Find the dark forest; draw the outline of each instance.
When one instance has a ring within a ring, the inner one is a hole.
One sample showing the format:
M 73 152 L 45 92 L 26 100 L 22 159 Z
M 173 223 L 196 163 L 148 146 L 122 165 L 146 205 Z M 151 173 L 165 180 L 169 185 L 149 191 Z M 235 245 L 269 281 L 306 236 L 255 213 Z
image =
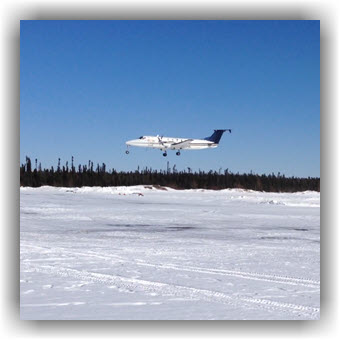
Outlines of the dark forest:
M 71 187 L 94 186 L 120 186 L 149 185 L 170 187 L 176 189 L 195 189 L 199 188 L 216 190 L 230 188 L 236 188 L 270 192 L 294 192 L 310 190 L 313 191 L 320 191 L 320 178 L 310 177 L 306 178 L 292 177 L 286 177 L 280 173 L 276 174 L 262 175 L 251 173 L 236 174 L 228 171 L 228 169 L 216 171 L 193 171 L 189 168 L 184 171 L 177 171 L 175 164 L 171 169 L 168 165 L 167 170 L 154 170 L 150 168 L 140 169 L 126 172 L 113 169 L 107 169 L 105 163 L 99 164 L 94 168 L 93 162 L 89 161 L 88 164 L 75 166 L 73 156 L 70 165 L 67 161 L 62 167 L 59 158 L 57 168 L 43 169 L 36 158 L 34 166 L 30 158 L 26 156 L 26 163 L 20 165 L 20 186 L 40 187 L 41 186 Z

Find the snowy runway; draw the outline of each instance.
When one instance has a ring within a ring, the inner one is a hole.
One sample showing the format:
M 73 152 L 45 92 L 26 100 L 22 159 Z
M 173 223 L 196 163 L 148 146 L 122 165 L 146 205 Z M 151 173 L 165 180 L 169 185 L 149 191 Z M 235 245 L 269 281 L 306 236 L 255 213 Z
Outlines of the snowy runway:
M 21 319 L 280 319 L 319 319 L 320 313 L 320 194 L 313 192 L 286 194 L 264 193 L 236 190 L 209 191 L 197 190 L 159 190 L 140 186 L 109 188 L 21 188 L 20 216 L 21 222 Z

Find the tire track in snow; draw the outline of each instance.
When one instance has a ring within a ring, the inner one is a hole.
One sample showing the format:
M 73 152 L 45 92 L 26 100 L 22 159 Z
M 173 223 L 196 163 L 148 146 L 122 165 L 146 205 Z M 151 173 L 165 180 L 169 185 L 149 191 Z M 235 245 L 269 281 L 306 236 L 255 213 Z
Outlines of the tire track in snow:
M 198 273 L 217 274 L 226 276 L 239 277 L 245 279 L 265 281 L 283 284 L 304 286 L 311 288 L 320 288 L 320 282 L 309 279 L 299 278 L 284 276 L 273 274 L 268 274 L 252 272 L 233 271 L 229 270 L 219 269 L 210 269 L 198 267 L 186 266 L 181 266 L 170 264 L 153 264 L 149 263 L 137 262 L 137 265 L 147 266 L 159 268 L 171 269 L 183 271 L 198 272 Z
M 294 313 L 302 314 L 312 319 L 319 319 L 320 309 L 312 307 L 263 299 L 257 298 L 246 297 L 238 295 L 230 295 L 220 292 L 204 289 L 166 283 L 161 282 L 130 278 L 116 275 L 99 273 L 82 270 L 51 266 L 37 266 L 31 267 L 26 264 L 26 269 L 30 271 L 48 274 L 52 274 L 64 277 L 71 277 L 79 279 L 83 281 L 87 280 L 107 285 L 113 285 L 119 288 L 129 289 L 134 292 L 150 292 L 162 295 L 178 296 L 183 298 L 204 300 L 210 302 L 215 302 L 229 304 L 237 306 L 242 306 L 248 308 L 257 309 L 258 307 L 270 310 L 277 310 Z
M 135 265 L 158 268 L 156 269 L 170 269 L 175 270 L 209 274 L 214 274 L 233 277 L 236 277 L 244 279 L 262 281 L 270 282 L 282 284 L 302 286 L 310 288 L 320 289 L 320 282 L 318 281 L 306 278 L 298 278 L 273 274 L 269 274 L 253 272 L 236 271 L 221 269 L 214 269 L 190 266 L 181 266 L 173 264 L 155 264 L 136 260 Z M 105 255 L 94 252 L 82 252 L 70 251 L 64 248 L 53 248 L 53 252 L 58 251 L 63 254 L 66 253 L 76 256 L 86 256 L 98 258 L 106 261 L 123 262 L 128 263 L 129 261 L 124 260 L 121 256 L 114 256 L 107 254 Z M 32 246 L 28 246 L 35 248 L 42 248 L 44 247 Z

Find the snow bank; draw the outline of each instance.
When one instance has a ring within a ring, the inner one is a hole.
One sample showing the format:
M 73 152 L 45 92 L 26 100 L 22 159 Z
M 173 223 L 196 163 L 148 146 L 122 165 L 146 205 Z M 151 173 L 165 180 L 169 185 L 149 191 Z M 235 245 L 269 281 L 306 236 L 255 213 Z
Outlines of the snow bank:
M 172 193 L 182 195 L 186 195 L 189 197 L 200 197 L 209 199 L 219 198 L 231 201 L 237 201 L 258 204 L 281 205 L 295 207 L 311 207 L 316 208 L 320 207 L 320 192 L 309 191 L 292 193 L 283 193 L 261 192 L 251 190 L 239 189 L 225 189 L 219 190 L 197 189 L 191 189 L 177 190 L 172 188 L 159 186 L 147 185 L 139 185 L 137 186 L 98 187 L 59 187 L 43 186 L 38 188 L 26 187 L 22 187 L 19 189 L 23 192 L 57 192 L 77 194 L 98 194 L 130 196 L 130 195 L 143 196 L 151 194 L 162 194 Z

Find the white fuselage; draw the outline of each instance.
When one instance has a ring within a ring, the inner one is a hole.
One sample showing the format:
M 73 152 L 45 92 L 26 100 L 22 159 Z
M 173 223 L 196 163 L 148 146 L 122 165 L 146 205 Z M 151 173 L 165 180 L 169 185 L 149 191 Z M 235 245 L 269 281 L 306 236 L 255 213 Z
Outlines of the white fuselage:
M 163 150 L 178 150 L 187 149 L 196 150 L 210 148 L 215 148 L 219 145 L 211 141 L 206 140 L 202 139 L 178 138 L 169 137 L 149 136 L 143 136 L 138 139 L 128 141 L 125 143 L 129 146 L 145 147 L 158 149 Z

